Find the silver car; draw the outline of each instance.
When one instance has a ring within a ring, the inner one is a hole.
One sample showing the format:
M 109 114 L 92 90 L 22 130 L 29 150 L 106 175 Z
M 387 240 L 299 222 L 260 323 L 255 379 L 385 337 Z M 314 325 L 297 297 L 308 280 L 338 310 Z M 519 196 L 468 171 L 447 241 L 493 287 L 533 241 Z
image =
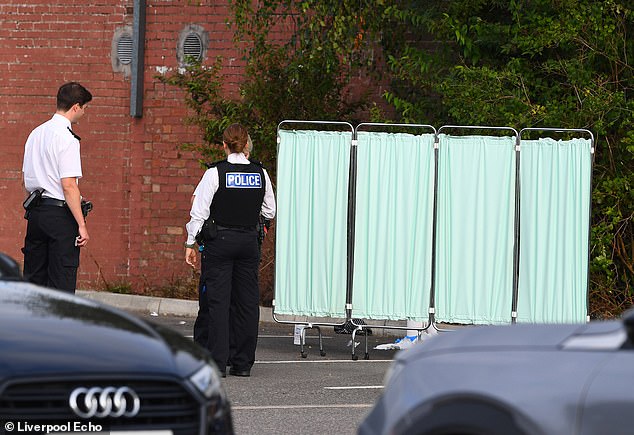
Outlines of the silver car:
M 456 332 L 443 332 L 397 355 L 387 375 L 384 392 L 357 430 L 360 435 L 388 434 L 528 434 L 633 434 L 634 428 L 634 311 L 628 311 L 621 321 L 593 322 L 582 325 L 518 325 L 463 328 Z

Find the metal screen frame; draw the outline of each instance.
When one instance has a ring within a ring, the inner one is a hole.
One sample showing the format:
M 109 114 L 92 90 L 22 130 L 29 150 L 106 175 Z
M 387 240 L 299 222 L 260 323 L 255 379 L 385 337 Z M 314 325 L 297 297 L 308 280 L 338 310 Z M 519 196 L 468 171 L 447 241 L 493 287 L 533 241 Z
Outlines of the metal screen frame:
M 457 125 L 446 125 L 439 128 L 436 139 L 436 149 L 439 150 L 439 137 L 443 130 L 457 129 L 472 130 L 480 130 L 507 131 L 512 132 L 516 140 L 515 150 L 516 156 L 515 181 L 515 198 L 514 221 L 513 272 L 513 286 L 512 290 L 515 294 L 518 283 L 516 279 L 515 265 L 519 263 L 519 246 L 518 242 L 519 232 L 519 199 L 518 195 L 519 187 L 519 161 L 518 157 L 519 151 L 519 133 L 515 128 L 507 126 L 475 126 L 469 125 L 465 126 Z M 436 326 L 435 311 L 436 259 L 435 260 L 436 242 L 436 224 L 434 230 L 433 246 L 434 252 L 434 265 L 433 269 L 434 279 L 431 281 L 434 287 L 429 298 L 433 300 L 433 305 L 430 303 L 430 324 L 438 331 L 452 331 L 445 329 L 441 329 Z M 436 180 L 435 187 L 434 209 L 435 211 L 434 219 L 437 223 L 437 208 L 438 180 Z
M 276 300 L 275 300 L 277 288 L 274 283 L 274 294 L 272 305 L 272 315 L 275 322 L 282 324 L 305 325 L 302 329 L 300 341 L 301 350 L 300 351 L 302 357 L 306 358 L 308 354 L 304 351 L 305 335 L 306 329 L 314 329 L 318 331 L 320 355 L 325 356 L 326 354 L 323 348 L 322 336 L 320 326 L 337 326 L 342 327 L 350 320 L 349 299 L 351 296 L 351 279 L 349 267 L 350 263 L 350 259 L 353 254 L 351 244 L 354 240 L 351 241 L 350 227 L 351 223 L 350 207 L 348 206 L 347 257 L 346 308 L 345 306 L 346 320 L 342 323 L 301 321 L 295 320 L 281 320 L 275 312 Z M 348 185 L 348 204 L 350 203 L 350 194 L 355 190 L 354 181 L 351 176 L 353 164 L 355 136 L 355 131 L 353 126 L 349 122 L 329 121 L 313 121 L 291 120 L 284 120 L 278 124 L 277 131 L 277 152 L 279 156 L 279 146 L 281 141 L 279 133 L 285 125 L 305 125 L 313 127 L 326 126 L 343 127 L 334 131 L 339 131 L 348 132 L 348 127 L 351 134 L 350 154 L 351 152 Z M 274 247 L 277 251 L 277 242 Z M 300 130 L 296 128 L 290 130 Z
M 310 126 L 309 130 L 315 130 L 322 126 L 335 129 L 331 131 L 351 132 L 350 156 L 349 163 L 346 256 L 346 274 L 345 319 L 343 323 L 311 321 L 289 320 L 280 319 L 275 312 L 275 287 L 273 303 L 273 317 L 276 322 L 284 324 L 306 325 L 302 331 L 301 354 L 305 358 L 304 346 L 305 330 L 313 328 L 319 332 L 320 355 L 324 356 L 320 326 L 342 327 L 350 321 L 353 327 L 352 340 L 354 344 L 355 335 L 371 327 L 399 330 L 417 330 L 419 335 L 430 328 L 443 332 L 450 329 L 440 329 L 436 318 L 437 252 L 439 178 L 439 149 L 440 134 L 445 133 L 449 130 L 496 131 L 512 133 L 515 139 L 515 203 L 512 211 L 513 219 L 512 302 L 510 309 L 510 322 L 515 325 L 517 317 L 520 265 L 520 218 L 521 198 L 520 165 L 522 135 L 538 131 L 556 133 L 581 133 L 589 135 L 591 142 L 591 173 L 594 162 L 595 140 L 591 131 L 583 129 L 545 128 L 524 128 L 519 131 L 512 127 L 502 126 L 473 126 L 445 125 L 437 129 L 433 125 L 419 124 L 361 123 L 354 127 L 349 122 L 285 120 L 278 124 L 278 155 L 280 140 L 279 131 L 286 127 L 291 130 L 304 130 L 296 127 L 301 125 Z M 358 132 L 373 128 L 387 129 L 431 129 L 434 135 L 433 192 L 431 250 L 431 279 L 429 295 L 428 322 L 420 328 L 408 326 L 366 325 L 358 325 L 353 320 L 353 308 L 352 304 L 354 272 L 356 215 Z M 590 250 L 588 249 L 588 279 L 586 299 L 586 307 L 589 308 L 589 274 Z M 366 332 L 366 340 L 365 358 L 369 360 L 368 351 L 368 341 Z M 352 345 L 352 360 L 358 359 Z M 592 189 L 592 172 L 589 185 L 591 195 Z M 588 225 L 588 247 L 590 239 L 590 225 Z M 591 214 L 591 196 L 589 213 Z
M 434 136 L 434 190 L 437 179 L 437 131 L 434 126 L 426 124 L 379 123 L 366 122 L 358 124 L 355 128 L 354 155 L 354 166 L 351 172 L 354 172 L 355 188 L 354 194 L 351 197 L 352 228 L 350 228 L 352 244 L 352 254 L 350 266 L 350 289 L 352 292 L 354 271 L 354 249 L 355 231 L 356 201 L 356 191 L 357 161 L 356 157 L 358 146 L 358 134 L 361 130 L 371 128 L 383 128 L 387 129 L 391 128 L 406 129 L 430 129 Z M 418 336 L 430 327 L 431 323 L 427 321 L 427 325 L 420 327 L 416 327 L 381 325 L 381 329 L 408 330 L 414 330 L 418 331 Z M 359 325 L 351 321 L 355 327 L 352 333 L 352 341 L 354 342 L 356 333 L 377 326 L 371 325 Z M 365 359 L 369 359 L 367 334 L 365 334 Z M 432 227 L 435 226 L 435 209 L 432 209 Z M 432 248 L 432 263 L 430 267 L 433 280 L 433 245 Z M 357 359 L 355 352 L 354 346 L 352 346 L 352 358 Z M 352 301 L 352 293 L 350 293 L 350 309 L 353 310 Z M 383 134 L 386 131 L 378 131 Z M 434 229 L 432 228 L 432 239 Z
M 590 137 L 591 147 L 590 151 L 591 155 L 590 164 L 589 188 L 588 231 L 587 237 L 588 243 L 587 263 L 586 305 L 586 321 L 590 322 L 589 309 L 590 273 L 589 269 L 591 260 L 590 255 L 591 223 L 592 209 L 592 202 L 593 176 L 595 153 L 595 139 L 593 134 L 589 129 L 567 128 L 555 128 L 549 127 L 541 128 L 535 127 L 533 128 L 524 128 L 519 131 L 518 140 L 518 156 L 517 160 L 518 170 L 517 176 L 518 190 L 517 196 L 518 206 L 521 199 L 521 190 L 519 186 L 520 175 L 519 170 L 519 151 L 521 147 L 522 134 L 526 132 L 570 133 L 581 133 L 586 134 Z M 517 314 L 517 307 L 519 295 L 518 292 L 519 288 L 519 249 L 521 241 L 520 239 L 519 226 L 518 227 L 517 241 L 518 249 L 518 256 L 516 268 L 517 277 L 516 277 L 518 285 L 514 289 L 513 302 L 512 323 L 516 324 Z

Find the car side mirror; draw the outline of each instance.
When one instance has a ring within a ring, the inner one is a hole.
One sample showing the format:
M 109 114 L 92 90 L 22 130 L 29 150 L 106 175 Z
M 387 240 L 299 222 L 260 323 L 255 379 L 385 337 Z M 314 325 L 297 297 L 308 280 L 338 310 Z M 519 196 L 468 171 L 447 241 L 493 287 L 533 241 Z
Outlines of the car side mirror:
M 17 262 L 12 258 L 4 253 L 0 253 L 0 280 L 21 280 L 22 278 L 20 268 Z

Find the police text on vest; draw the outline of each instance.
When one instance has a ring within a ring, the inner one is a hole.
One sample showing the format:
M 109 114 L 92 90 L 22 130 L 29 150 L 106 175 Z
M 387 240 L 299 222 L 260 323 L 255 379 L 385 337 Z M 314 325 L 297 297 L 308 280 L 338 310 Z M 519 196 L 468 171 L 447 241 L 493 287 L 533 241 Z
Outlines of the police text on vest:
M 226 188 L 259 188 L 262 186 L 261 175 L 258 173 L 226 173 Z

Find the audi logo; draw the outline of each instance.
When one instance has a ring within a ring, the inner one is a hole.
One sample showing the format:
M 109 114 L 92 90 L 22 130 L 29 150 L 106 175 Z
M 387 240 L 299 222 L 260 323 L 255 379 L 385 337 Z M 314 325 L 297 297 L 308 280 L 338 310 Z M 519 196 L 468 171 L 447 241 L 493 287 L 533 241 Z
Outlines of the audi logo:
M 134 417 L 140 411 L 140 400 L 135 391 L 126 386 L 120 387 L 107 386 L 109 387 L 93 387 L 91 388 L 79 387 L 73 390 L 69 398 L 69 405 L 76 415 L 82 418 L 90 418 L 95 417 L 99 418 L 112 417 Z

